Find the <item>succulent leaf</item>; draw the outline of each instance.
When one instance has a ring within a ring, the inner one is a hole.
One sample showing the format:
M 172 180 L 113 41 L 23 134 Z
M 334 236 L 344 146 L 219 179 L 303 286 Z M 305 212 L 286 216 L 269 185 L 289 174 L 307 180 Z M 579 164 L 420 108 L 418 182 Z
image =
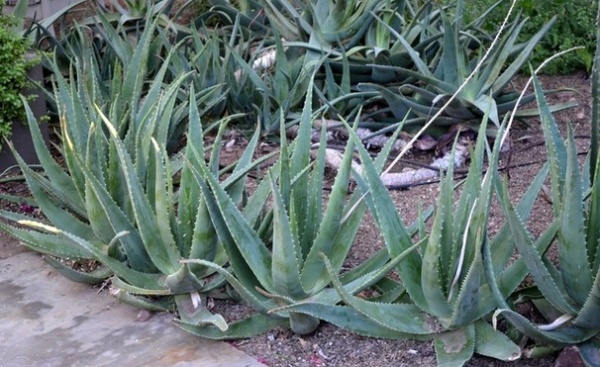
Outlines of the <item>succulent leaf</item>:
M 579 352 L 581 357 L 583 361 L 586 366 L 591 367 L 600 364 L 600 341 L 598 335 L 585 342 L 578 345 Z
M 434 343 L 438 366 L 458 367 L 462 366 L 471 359 L 475 348 L 475 328 L 473 324 L 468 325 L 459 329 L 449 331 L 445 331 L 434 336 Z
M 218 314 L 213 314 L 207 309 L 205 304 L 201 304 L 197 305 L 191 298 L 200 296 L 196 294 L 179 294 L 174 297 L 181 322 L 186 324 L 195 325 L 210 325 L 215 327 L 224 332 L 228 330 L 228 325 L 222 316 Z M 205 303 L 206 300 L 199 299 L 201 303 Z
M 371 337 L 393 339 L 414 339 L 421 340 L 428 339 L 429 335 L 410 334 L 387 328 L 373 321 L 368 317 L 351 307 L 312 302 L 308 303 L 300 302 L 290 306 L 289 309 L 305 314 L 314 316 L 343 328 L 362 335 Z
M 46 262 L 56 270 L 63 276 L 68 279 L 75 282 L 95 285 L 103 282 L 113 274 L 109 268 L 102 266 L 92 271 L 88 272 L 75 270 L 70 266 L 62 262 L 51 256 L 48 256 L 43 259 Z
M 441 193 L 438 202 L 438 208 L 422 257 L 421 280 L 421 287 L 430 307 L 428 311 L 433 315 L 440 318 L 450 318 L 452 311 L 444 291 L 445 281 L 441 263 L 442 259 L 442 248 L 451 246 L 451 238 L 442 238 L 443 226 L 449 225 L 443 222 L 449 219 L 446 215 L 446 203 L 442 203 L 445 197 L 452 194 L 450 185 L 450 191 L 443 189 L 449 185 L 442 185 Z M 444 177 L 445 182 L 450 182 L 450 177 Z
M 501 315 L 505 318 L 518 330 L 524 334 L 536 340 L 560 346 L 566 346 L 575 343 L 582 343 L 591 338 L 599 332 L 597 330 L 580 328 L 571 326 L 566 326 L 550 331 L 543 330 L 538 327 L 521 315 L 509 309 L 500 309 L 495 312 L 495 315 Z
M 211 262 L 199 259 L 190 259 L 181 261 L 184 263 L 199 264 L 213 269 L 223 276 L 229 283 L 248 304 L 260 312 L 267 313 L 274 305 L 271 299 L 266 298 L 264 294 L 251 287 L 249 287 L 245 284 L 248 280 L 247 278 L 243 278 L 238 274 L 235 276 L 230 272 L 224 268 Z
M 560 214 L 560 208 L 559 206 L 562 201 L 562 194 L 564 186 L 564 180 L 566 176 L 567 152 L 565 144 L 559 134 L 556 122 L 554 118 L 548 109 L 548 104 L 542 93 L 542 88 L 535 76 L 533 80 L 536 98 L 540 111 L 541 126 L 543 130 L 546 147 L 550 164 L 551 178 L 551 189 L 554 212 L 555 217 Z
M 193 169 L 194 175 L 201 188 L 210 213 L 211 219 L 224 246 L 235 273 L 243 281 L 248 281 L 249 289 L 255 286 L 250 286 L 254 277 L 259 280 L 260 284 L 270 293 L 275 293 L 270 272 L 272 260 L 269 251 L 253 229 L 248 224 L 231 199 L 209 171 L 205 165 L 200 165 L 198 170 Z M 245 246 L 238 246 L 241 242 Z
M 343 256 L 336 256 L 336 261 L 335 266 L 338 270 L 342 265 L 342 261 L 338 259 L 344 259 L 349 249 L 342 241 L 337 242 L 339 233 L 349 232 L 355 234 L 360 222 L 352 222 L 351 227 L 347 228 L 343 227 L 342 219 L 344 215 L 345 200 L 348 188 L 352 162 L 353 144 L 349 142 L 347 145 L 342 164 L 337 175 L 330 195 L 328 204 L 326 209 L 316 237 L 302 269 L 302 278 L 305 289 L 314 291 L 323 288 L 329 281 L 327 278 L 327 272 L 320 258 L 320 253 L 331 254 L 340 250 Z
M 593 278 L 590 270 L 585 233 L 583 190 L 574 138 L 570 129 L 567 146 L 567 159 L 563 200 L 561 211 L 561 225 L 558 233 L 559 241 L 558 247 L 562 277 L 568 296 L 581 306 L 585 302 L 588 294 L 592 289 Z
M 506 335 L 494 328 L 487 322 L 480 320 L 474 323 L 475 327 L 475 353 L 501 360 L 512 361 L 519 359 L 521 356 L 521 351 L 518 345 L 511 341 Z
M 290 221 L 286 214 L 286 209 L 280 193 L 276 186 L 272 177 L 269 177 L 271 184 L 274 202 L 273 207 L 274 218 L 273 223 L 273 235 L 271 271 L 273 279 L 273 283 L 276 293 L 281 294 L 288 294 L 294 298 L 302 298 L 307 295 L 302 286 L 300 271 L 298 248 L 295 242 L 297 241 L 292 234 Z
M 111 132 L 126 182 L 134 214 L 140 235 L 148 253 L 153 262 L 163 273 L 168 274 L 176 272 L 179 267 L 178 263 L 179 257 L 178 252 L 173 239 L 169 237 L 168 242 L 162 242 L 162 239 L 156 217 L 152 216 L 153 212 L 147 198 L 144 194 L 142 186 L 138 178 L 132 161 L 125 149 L 123 143 L 116 139 L 116 132 L 109 121 L 101 114 L 105 123 Z
M 506 199 L 500 203 L 506 217 L 514 239 L 516 246 L 523 257 L 537 285 L 546 298 L 559 310 L 568 314 L 576 314 L 576 308 L 563 295 L 545 266 L 539 253 L 535 250 L 531 236 L 518 216 L 513 207 Z M 507 197 L 507 190 L 506 185 L 503 185 L 504 196 Z
M 373 201 L 376 212 L 375 216 L 378 220 L 378 225 L 380 229 L 390 256 L 395 257 L 399 255 L 412 246 L 412 241 L 409 233 L 398 213 L 397 210 L 389 193 L 383 184 L 371 159 L 354 132 L 349 130 L 350 138 L 354 140 L 360 155 L 362 164 L 365 171 L 365 177 L 370 189 L 370 195 Z M 420 257 L 415 253 L 411 253 L 403 263 L 398 266 L 398 271 L 403 282 L 412 299 L 419 308 L 429 311 L 429 302 L 424 296 L 420 278 L 422 263 Z
M 591 265 L 592 274 L 597 274 L 600 270 L 600 190 L 592 190 L 589 203 L 586 219 L 587 227 L 586 242 L 588 246 L 588 254 Z M 595 176 L 591 180 L 593 188 L 600 180 L 600 159 L 597 159 L 595 164 L 597 168 L 594 171 Z M 595 163 L 590 162 L 590 167 Z
M 191 325 L 186 323 L 181 320 L 176 319 L 175 324 L 182 329 L 194 335 L 209 339 L 218 340 L 226 340 L 245 339 L 265 332 L 279 326 L 285 326 L 287 322 L 285 319 L 268 316 L 261 314 L 257 314 L 229 324 L 225 332 L 213 325 Z
M 46 233 L 24 229 L 15 226 L 11 226 L 3 222 L 0 222 L 0 228 L 16 238 L 25 246 L 38 252 L 62 258 L 81 259 L 88 259 L 91 257 L 88 251 L 82 249 L 74 243 L 70 241 L 66 241 L 55 234 Z M 0 211 L 0 216 L 6 219 L 17 221 L 23 220 L 26 218 L 16 218 L 12 212 Z
M 433 318 L 424 313 L 417 307 L 411 304 L 401 304 L 381 303 L 371 302 L 354 296 L 347 292 L 341 284 L 329 262 L 325 257 L 325 263 L 333 284 L 345 303 L 359 312 L 375 323 L 382 327 L 398 331 L 402 333 L 415 334 L 431 334 L 439 331 L 440 327 Z M 417 246 L 413 246 L 411 250 L 405 252 L 405 256 L 411 253 Z M 394 315 L 394 317 L 389 317 L 389 315 Z

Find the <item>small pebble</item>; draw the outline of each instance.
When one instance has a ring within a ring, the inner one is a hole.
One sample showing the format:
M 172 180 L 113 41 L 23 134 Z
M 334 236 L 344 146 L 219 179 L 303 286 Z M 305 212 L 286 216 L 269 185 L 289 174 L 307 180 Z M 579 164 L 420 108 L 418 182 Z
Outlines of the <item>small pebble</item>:
M 145 322 L 152 318 L 153 314 L 151 311 L 147 310 L 140 310 L 137 315 L 136 318 L 136 322 Z

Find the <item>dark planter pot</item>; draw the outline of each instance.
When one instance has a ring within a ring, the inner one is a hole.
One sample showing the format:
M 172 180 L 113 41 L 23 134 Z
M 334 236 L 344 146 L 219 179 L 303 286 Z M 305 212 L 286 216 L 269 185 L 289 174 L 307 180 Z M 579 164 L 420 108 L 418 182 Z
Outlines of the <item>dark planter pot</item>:
M 35 151 L 29 128 L 26 121 L 15 121 L 12 127 L 12 134 L 10 140 L 19 154 L 27 164 L 36 164 L 40 162 Z M 45 97 L 43 91 L 38 88 L 32 88 L 24 91 L 24 95 L 34 95 L 37 96 L 28 103 L 37 121 L 46 114 L 47 110 Z M 7 144 L 3 141 L 0 153 L 0 174 L 11 167 L 18 164 Z M 43 79 L 43 67 L 39 64 L 31 68 L 28 73 L 30 80 L 42 83 Z M 46 123 L 40 123 L 40 129 L 47 144 L 48 141 L 48 127 Z

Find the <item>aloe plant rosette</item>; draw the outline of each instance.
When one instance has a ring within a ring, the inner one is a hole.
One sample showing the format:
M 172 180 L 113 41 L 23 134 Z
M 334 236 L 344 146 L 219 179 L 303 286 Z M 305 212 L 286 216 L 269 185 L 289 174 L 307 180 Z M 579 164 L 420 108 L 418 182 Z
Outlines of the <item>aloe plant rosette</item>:
M 389 338 L 433 339 L 439 366 L 462 366 L 476 353 L 504 360 L 514 360 L 521 356 L 519 347 L 500 331 L 494 329 L 486 320 L 495 308 L 495 300 L 485 280 L 485 269 L 482 256 L 484 249 L 492 249 L 493 262 L 497 270 L 495 274 L 501 284 L 501 294 L 506 298 L 516 289 L 527 273 L 524 261 L 518 260 L 509 265 L 509 260 L 514 248 L 508 227 L 504 227 L 491 239 L 486 230 L 489 206 L 497 176 L 496 170 L 499 151 L 499 143 L 489 155 L 490 167 L 484 177 L 480 176 L 486 143 L 484 134 L 480 134 L 472 159 L 472 166 L 457 204 L 453 205 L 452 169 L 442 182 L 436 211 L 429 234 L 425 230 L 424 222 L 420 224 L 419 240 L 413 243 L 413 234 L 407 229 L 365 149 L 358 146 L 365 174 L 362 186 L 381 232 L 391 258 L 403 258 L 395 268 L 401 280 L 387 285 L 379 298 L 367 300 L 354 296 L 341 285 L 334 271 L 329 273 L 342 301 L 357 313 L 359 322 L 343 325 L 348 329 L 365 335 Z M 518 206 L 519 213 L 527 218 L 547 172 L 543 171 L 538 175 Z M 312 306 L 303 302 L 285 308 L 290 311 L 309 312 Z M 357 143 L 360 139 L 351 132 L 352 139 Z
M 34 250 L 50 255 L 45 258 L 63 274 L 74 280 L 95 283 L 110 279 L 114 294 L 123 301 L 152 310 L 177 310 L 181 318 L 191 322 L 208 322 L 225 329 L 226 325 L 221 317 L 211 315 L 201 299 L 224 284 L 224 279 L 211 269 L 193 264 L 180 264 L 180 258 L 203 258 L 224 266 L 228 259 L 218 240 L 191 169 L 199 164 L 196 160 L 184 166 L 182 157 L 167 155 L 169 141 L 180 139 L 181 114 L 187 115 L 187 141 L 203 141 L 203 129 L 194 88 L 189 89 L 189 102 L 176 103 L 187 73 L 168 85 L 162 82 L 167 71 L 169 56 L 158 72 L 154 81 L 146 92 L 143 77 L 150 45 L 151 27 L 147 27 L 128 65 L 116 64 L 113 71 L 114 78 L 108 87 L 99 81 L 98 67 L 90 53 L 74 62 L 70 85 L 55 67 L 56 89 L 55 94 L 60 120 L 62 142 L 56 147 L 64 163 L 59 165 L 43 142 L 38 126 L 28 109 L 29 123 L 42 171 L 34 170 L 17 157 L 35 203 L 46 217 L 41 221 L 20 214 L 2 211 L 0 216 L 22 226 L 15 226 L 2 222 L 0 227 Z M 258 129 L 229 179 L 223 183 L 231 196 L 241 201 L 245 174 L 253 168 L 252 155 L 260 134 Z M 64 259 L 80 261 L 96 260 L 100 265 L 96 272 L 83 273 L 70 268 Z M 218 171 L 219 145 L 228 119 L 222 121 L 210 159 L 211 170 Z M 191 143 L 185 148 L 190 156 Z
M 242 209 L 238 208 L 206 166 L 201 165 L 195 174 L 201 188 L 211 219 L 228 255 L 230 270 L 208 261 L 190 259 L 183 262 L 203 265 L 214 269 L 224 276 L 242 300 L 258 312 L 230 325 L 225 333 L 211 325 L 199 326 L 180 321 L 178 326 L 199 336 L 220 339 L 230 339 L 248 337 L 260 332 L 258 325 L 267 326 L 286 325 L 299 334 L 312 333 L 323 319 L 343 325 L 347 323 L 370 323 L 350 308 L 338 305 L 340 297 L 333 288 L 322 255 L 327 254 L 332 272 L 339 273 L 354 240 L 367 206 L 357 191 L 347 199 L 352 160 L 353 144 L 349 144 L 325 207 L 322 198 L 325 162 L 325 131 L 314 162 L 310 163 L 312 114 L 311 92 L 305 102 L 297 138 L 290 144 L 282 137 L 280 159 L 269 171 Z M 391 261 L 386 250 L 379 252 L 360 266 L 344 275 L 341 286 L 353 294 L 379 282 L 405 254 Z M 392 147 L 388 143 L 376 164 L 381 170 L 386 155 Z M 302 303 L 311 310 L 305 311 L 287 310 L 288 305 Z
M 483 48 L 490 43 L 486 34 L 481 35 L 477 25 L 497 4 L 493 5 L 485 14 L 470 24 L 464 25 L 464 1 L 458 0 L 454 6 L 441 9 L 441 50 L 433 62 L 424 56 L 422 51 L 415 48 L 403 34 L 390 30 L 406 50 L 407 57 L 414 63 L 414 70 L 391 66 L 379 66 L 380 69 L 411 75 L 415 80 L 401 85 L 388 87 L 370 83 L 358 84 L 359 91 L 378 91 L 398 122 L 408 116 L 408 120 L 405 125 L 408 130 L 418 129 L 441 110 L 441 106 L 466 82 L 451 104 L 430 124 L 429 132 L 435 135 L 440 135 L 453 125 L 460 124 L 478 132 L 481 119 L 487 112 L 493 125 L 488 127 L 488 136 L 495 136 L 504 116 L 513 110 L 517 104 L 522 105 L 534 100 L 534 95 L 530 94 L 521 99 L 518 92 L 508 91 L 507 87 L 528 59 L 535 47 L 551 27 L 555 19 L 551 19 L 535 34 L 525 42 L 519 44 L 518 35 L 528 19 L 522 19 L 518 16 L 504 29 L 487 58 L 482 61 Z M 524 119 L 538 114 L 536 109 L 526 109 L 516 112 L 515 117 Z M 573 107 L 573 102 L 552 106 L 553 111 Z M 470 77 L 474 68 L 482 62 L 479 72 Z M 450 14 L 450 8 L 456 8 L 455 14 Z M 544 92 L 547 94 L 554 93 L 562 90 Z M 477 45 L 473 51 L 471 44 Z
M 576 345 L 585 364 L 589 366 L 597 366 L 600 362 L 600 251 L 600 185 L 600 159 L 591 152 L 580 169 L 574 137 L 570 127 L 566 141 L 562 139 L 555 121 L 549 110 L 537 78 L 533 78 L 535 91 L 538 101 L 551 170 L 551 193 L 553 209 L 553 220 L 549 227 L 556 227 L 555 236 L 534 239 L 508 200 L 501 201 L 508 222 L 522 257 L 530 270 L 538 295 L 532 302 L 547 320 L 548 324 L 536 324 L 514 311 L 512 307 L 499 297 L 496 316 L 505 318 L 519 331 L 540 343 L 527 352 L 531 354 L 552 351 L 571 345 Z M 545 241 L 544 249 L 556 240 L 557 256 L 551 257 L 544 251 L 535 251 L 531 245 L 535 242 Z M 598 102 L 598 88 L 596 83 L 593 92 L 594 103 Z M 597 121 L 591 124 L 593 129 L 597 129 Z

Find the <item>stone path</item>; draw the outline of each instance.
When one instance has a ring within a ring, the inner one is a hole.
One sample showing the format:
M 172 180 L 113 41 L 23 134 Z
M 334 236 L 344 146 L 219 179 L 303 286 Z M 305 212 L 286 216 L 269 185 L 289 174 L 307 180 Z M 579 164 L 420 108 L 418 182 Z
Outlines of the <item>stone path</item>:
M 70 367 L 129 366 L 259 367 L 265 366 L 226 343 L 206 340 L 198 338 L 179 329 L 171 323 L 172 315 L 158 314 L 143 322 L 136 321 L 138 310 L 118 302 L 106 292 L 99 293 L 88 286 L 72 282 L 64 278 L 44 262 L 38 254 L 30 252 L 0 232 L 0 367 Z

